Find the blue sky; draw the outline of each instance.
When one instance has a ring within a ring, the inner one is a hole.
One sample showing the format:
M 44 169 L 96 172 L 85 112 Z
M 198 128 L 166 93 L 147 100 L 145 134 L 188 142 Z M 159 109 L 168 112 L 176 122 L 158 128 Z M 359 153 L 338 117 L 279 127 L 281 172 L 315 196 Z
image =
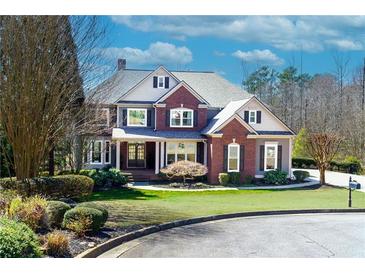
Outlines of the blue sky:
M 234 83 L 239 84 L 242 79 L 242 72 L 241 63 L 244 62 L 246 71 L 252 71 L 259 66 L 268 65 L 275 68 L 279 71 L 288 66 L 293 65 L 299 68 L 301 55 L 303 62 L 303 71 L 311 74 L 335 71 L 333 56 L 337 54 L 349 59 L 349 71 L 360 65 L 365 54 L 365 17 L 357 16 L 113 16 L 103 18 L 108 26 L 107 38 L 108 46 L 103 49 L 105 62 L 111 66 L 115 66 L 117 58 L 127 58 L 127 68 L 139 68 L 152 69 L 161 63 L 171 70 L 193 70 L 216 71 Z

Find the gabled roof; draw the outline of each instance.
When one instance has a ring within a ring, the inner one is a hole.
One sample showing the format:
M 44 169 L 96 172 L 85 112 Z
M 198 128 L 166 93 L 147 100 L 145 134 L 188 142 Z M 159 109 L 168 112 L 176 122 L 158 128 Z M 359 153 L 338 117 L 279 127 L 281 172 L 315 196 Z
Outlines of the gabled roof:
M 251 95 L 237 86 L 224 79 L 219 75 L 213 72 L 181 71 L 169 71 L 162 67 L 179 82 L 183 81 L 188 85 L 212 107 L 224 108 L 230 101 L 235 101 L 250 98 Z M 99 96 L 105 104 L 113 104 L 132 90 L 151 75 L 155 70 L 124 69 L 117 72 L 111 77 L 95 88 L 98 92 Z
M 201 102 L 203 103 L 210 104 L 193 89 L 184 81 L 182 81 L 179 83 L 173 88 L 168 92 L 166 93 L 155 102 L 157 104 L 164 101 L 170 96 L 182 87 L 184 87 L 194 96 Z
M 248 99 L 244 99 L 246 100 L 232 101 L 212 119 L 206 128 L 203 129 L 202 133 L 207 135 L 216 133 L 229 122 L 234 119 L 236 119 L 240 122 L 252 133 L 253 133 L 257 134 L 255 130 L 240 117 L 237 113 L 238 110 L 250 100 Z

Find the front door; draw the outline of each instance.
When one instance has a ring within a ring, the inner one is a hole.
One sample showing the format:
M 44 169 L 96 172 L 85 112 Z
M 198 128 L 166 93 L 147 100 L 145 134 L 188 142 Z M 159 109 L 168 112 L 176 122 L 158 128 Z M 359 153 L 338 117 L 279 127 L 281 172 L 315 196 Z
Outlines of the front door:
M 145 143 L 128 143 L 128 168 L 145 168 Z

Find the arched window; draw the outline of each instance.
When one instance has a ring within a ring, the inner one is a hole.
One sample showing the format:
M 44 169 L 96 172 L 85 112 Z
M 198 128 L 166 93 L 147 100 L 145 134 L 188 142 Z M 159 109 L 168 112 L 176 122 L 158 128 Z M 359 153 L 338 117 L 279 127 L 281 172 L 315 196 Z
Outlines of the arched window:
M 228 163 L 227 164 L 228 172 L 237 172 L 239 171 L 240 161 L 240 148 L 239 144 L 233 143 L 228 145 L 228 155 L 227 159 Z

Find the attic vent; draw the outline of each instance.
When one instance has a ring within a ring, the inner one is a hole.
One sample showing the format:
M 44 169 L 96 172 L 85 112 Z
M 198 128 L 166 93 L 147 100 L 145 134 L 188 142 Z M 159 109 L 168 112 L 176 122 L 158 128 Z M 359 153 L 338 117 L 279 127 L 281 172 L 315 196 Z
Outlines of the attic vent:
M 117 64 L 118 71 L 126 69 L 126 59 L 118 59 Z

